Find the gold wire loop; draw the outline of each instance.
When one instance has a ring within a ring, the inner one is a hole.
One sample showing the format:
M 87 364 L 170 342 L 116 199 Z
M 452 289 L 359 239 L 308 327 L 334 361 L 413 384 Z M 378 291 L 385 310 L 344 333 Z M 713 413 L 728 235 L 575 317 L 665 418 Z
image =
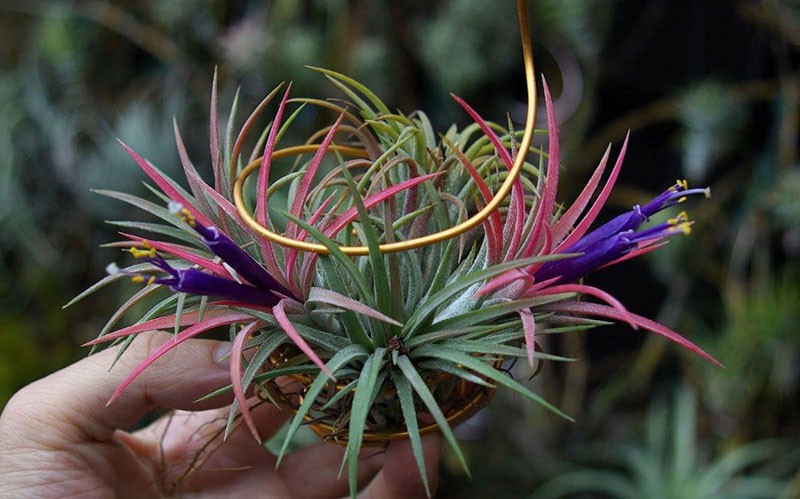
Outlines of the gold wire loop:
M 450 228 L 431 234 L 412 239 L 379 245 L 381 253 L 393 253 L 418 248 L 453 238 L 481 224 L 490 214 L 496 210 L 510 192 L 522 169 L 533 138 L 537 106 L 537 95 L 532 48 L 528 25 L 526 0 L 517 0 L 517 8 L 525 74 L 528 103 L 524 130 L 515 160 L 506 178 L 494 196 L 482 209 L 466 220 Z M 234 186 L 234 201 L 238 212 L 244 222 L 256 232 L 272 242 L 284 246 L 326 255 L 328 251 L 325 245 L 292 239 L 271 231 L 257 222 L 246 208 L 242 193 L 244 182 L 261 164 L 260 158 L 247 165 L 237 177 Z M 312 144 L 286 148 L 273 152 L 273 160 L 297 154 L 316 151 L 320 145 Z M 359 148 L 331 145 L 330 149 L 344 154 L 359 157 L 366 157 L 366 152 Z M 366 255 L 370 252 L 368 246 L 339 246 L 340 251 L 352 256 Z

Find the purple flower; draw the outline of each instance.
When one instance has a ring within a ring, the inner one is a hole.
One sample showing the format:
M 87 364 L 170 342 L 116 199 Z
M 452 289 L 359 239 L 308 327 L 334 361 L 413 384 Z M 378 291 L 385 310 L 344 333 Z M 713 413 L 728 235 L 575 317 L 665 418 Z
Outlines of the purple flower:
M 180 203 L 170 202 L 168 206 L 171 212 L 179 215 L 186 222 L 197 231 L 205 245 L 218 257 L 237 273 L 255 287 L 264 290 L 270 290 L 297 299 L 289 290 L 275 279 L 237 244 L 216 228 L 212 226 L 206 227 L 196 221 L 189 211 L 184 208 Z
M 134 274 L 134 281 L 167 286 L 174 291 L 188 294 L 214 297 L 259 306 L 274 306 L 280 301 L 281 295 L 296 299 L 292 293 L 276 280 L 238 245 L 215 227 L 201 225 L 180 203 L 170 202 L 169 207 L 170 211 L 178 215 L 188 224 L 195 229 L 208 249 L 223 261 L 225 266 L 246 280 L 249 284 L 194 268 L 176 269 L 163 258 L 149 242 L 145 241 L 142 248 L 130 248 L 130 252 L 134 257 L 144 259 L 167 274 L 162 276 Z M 119 271 L 117 265 L 109 265 L 108 270 L 111 274 Z
M 709 197 L 709 189 L 689 189 L 685 180 L 679 181 L 643 207 L 638 205 L 587 234 L 575 243 L 558 252 L 566 254 L 575 253 L 579 256 L 542 264 L 533 274 L 536 283 L 556 278 L 552 285 L 574 282 L 596 269 L 613 262 L 645 244 L 650 244 L 679 233 L 689 234 L 692 223 L 684 212 L 666 222 L 644 230 L 639 230 L 641 226 L 650 216 L 685 200 L 687 196 L 701 194 Z
M 218 298 L 261 306 L 275 306 L 280 299 L 273 293 L 251 286 L 239 283 L 229 279 L 193 268 L 185 269 L 175 269 L 162 257 L 156 253 L 155 249 L 143 250 L 132 248 L 132 252 L 135 256 L 143 258 L 168 274 L 162 277 L 150 276 L 146 278 L 147 284 L 158 284 L 168 286 L 174 291 L 189 294 L 218 297 Z M 144 281 L 146 277 L 139 275 L 134 279 Z M 139 256 L 145 252 L 146 256 Z

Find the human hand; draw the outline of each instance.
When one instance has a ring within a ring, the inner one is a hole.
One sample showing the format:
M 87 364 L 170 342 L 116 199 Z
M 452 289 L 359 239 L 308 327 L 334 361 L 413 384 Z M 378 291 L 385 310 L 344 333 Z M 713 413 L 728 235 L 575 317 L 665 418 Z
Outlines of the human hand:
M 131 346 L 112 371 L 107 371 L 117 351 L 116 347 L 91 356 L 22 389 L 9 402 L 0 417 L 0 497 L 28 498 L 73 497 L 161 497 L 172 494 L 199 497 L 236 497 L 240 496 L 326 498 L 348 495 L 347 477 L 337 478 L 344 450 L 338 446 L 319 443 L 287 455 L 277 470 L 275 457 L 258 444 L 247 430 L 240 427 L 221 443 L 221 436 L 228 414 L 229 395 L 195 403 L 198 398 L 230 382 L 228 367 L 215 361 L 223 355 L 225 343 L 211 340 L 191 340 L 150 366 L 110 406 L 105 406 L 116 387 L 142 358 L 172 336 L 157 332 L 142 335 Z M 364 449 L 359 465 L 360 498 L 426 497 L 408 440 L 391 443 L 386 450 Z M 290 414 L 264 403 L 252 411 L 260 434 L 268 438 L 278 430 Z M 423 436 L 423 447 L 432 489 L 436 487 L 441 440 L 439 435 Z M 146 428 L 130 433 L 125 431 L 155 407 L 178 409 L 171 417 L 163 417 Z

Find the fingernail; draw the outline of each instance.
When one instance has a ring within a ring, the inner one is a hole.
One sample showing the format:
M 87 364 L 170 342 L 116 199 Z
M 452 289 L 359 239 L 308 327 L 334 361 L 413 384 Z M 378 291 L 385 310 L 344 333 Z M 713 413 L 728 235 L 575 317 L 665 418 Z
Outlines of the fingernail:
M 216 363 L 222 367 L 228 370 L 230 361 L 231 343 L 229 342 L 221 342 L 219 346 L 215 349 L 214 354 L 214 358 Z

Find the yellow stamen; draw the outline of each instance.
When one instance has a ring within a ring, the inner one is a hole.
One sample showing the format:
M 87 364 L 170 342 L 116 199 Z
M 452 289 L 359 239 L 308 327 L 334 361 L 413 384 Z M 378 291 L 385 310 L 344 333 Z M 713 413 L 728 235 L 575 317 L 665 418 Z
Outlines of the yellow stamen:
M 178 214 L 182 220 L 192 227 L 194 227 L 196 222 L 194 217 L 191 212 L 187 209 L 183 207 Z
M 157 253 L 155 248 L 145 239 L 141 244 L 142 249 L 135 247 L 131 247 L 128 251 L 136 258 L 154 258 Z
M 156 278 L 155 276 L 150 276 L 150 277 L 147 282 L 147 285 L 151 285 L 155 282 Z
M 144 281 L 144 277 L 138 275 L 131 277 L 132 282 L 137 283 L 143 283 Z
M 689 220 L 689 215 L 685 211 L 681 211 L 675 218 L 671 218 L 666 222 L 676 228 L 683 224 L 687 223 Z

